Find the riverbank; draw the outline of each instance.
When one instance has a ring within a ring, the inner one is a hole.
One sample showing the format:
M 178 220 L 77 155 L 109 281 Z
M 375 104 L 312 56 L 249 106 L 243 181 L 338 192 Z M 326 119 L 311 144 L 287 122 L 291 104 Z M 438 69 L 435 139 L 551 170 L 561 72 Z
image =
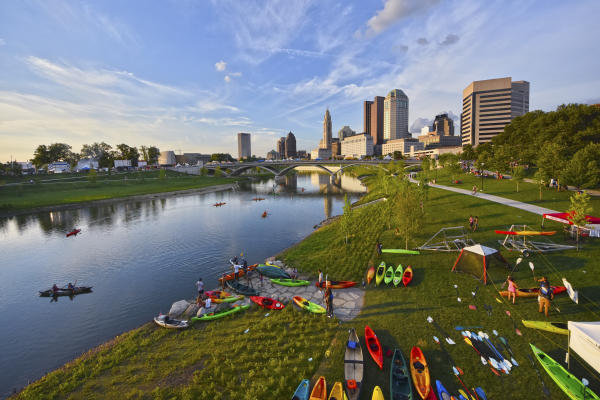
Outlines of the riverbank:
M 280 255 L 286 264 L 296 266 L 303 274 L 315 277 L 318 268 L 334 280 L 351 279 L 361 282 L 367 265 L 384 261 L 390 264 L 413 265 L 414 279 L 408 288 L 368 287 L 365 293 L 364 306 L 356 319 L 344 322 L 309 314 L 289 304 L 283 312 L 267 312 L 256 307 L 240 315 L 196 326 L 183 332 L 174 332 L 148 324 L 124 335 L 120 341 L 85 358 L 80 358 L 27 387 L 16 398 L 183 398 L 187 397 L 236 399 L 289 398 L 302 378 L 316 379 L 318 375 L 325 375 L 330 386 L 335 380 L 343 380 L 343 356 L 348 328 L 355 327 L 360 335 L 366 364 L 363 399 L 369 398 L 374 385 L 380 385 L 387 394 L 389 385 L 389 357 L 384 358 L 384 371 L 377 369 L 368 356 L 362 336 L 366 324 L 374 329 L 385 349 L 401 348 L 406 357 L 414 344 L 422 348 L 429 362 L 433 378 L 441 380 L 455 394 L 459 386 L 444 352 L 431 338 L 441 334 L 426 320 L 431 315 L 457 344 L 444 347 L 465 373 L 461 378 L 467 386 L 482 386 L 490 398 L 505 398 L 507 383 L 516 389 L 525 388 L 534 396 L 541 391 L 540 381 L 525 356 L 531 352 L 527 343 L 532 342 L 559 361 L 563 360 L 567 337 L 526 329 L 520 323 L 520 319 L 540 319 L 534 299 L 518 299 L 514 306 L 498 296 L 497 291 L 506 277 L 507 270 L 489 269 L 491 284 L 483 286 L 470 276 L 449 272 L 458 254 L 429 252 L 416 256 L 390 255 L 378 256 L 374 244 L 379 241 L 387 248 L 402 248 L 405 242 L 382 219 L 381 207 L 386 203 L 380 202 L 355 210 L 356 217 L 348 243 L 338 220 L 323 227 Z M 479 215 L 480 228 L 469 235 L 477 242 L 499 249 L 495 229 L 505 229 L 511 222 L 538 226 L 540 221 L 537 215 L 478 198 L 431 188 L 426 203 L 427 212 L 423 228 L 409 243 L 410 248 L 422 244 L 442 227 L 465 225 L 469 214 Z M 552 310 L 551 320 L 598 320 L 600 296 L 597 279 L 600 269 L 596 262 L 600 254 L 600 243 L 586 242 L 582 251 L 549 253 L 531 258 L 537 275 L 545 275 L 557 284 L 564 275 L 580 293 L 580 304 L 576 305 L 565 295 L 558 295 L 554 303 L 561 311 Z M 477 354 L 463 343 L 456 325 L 479 325 L 492 336 L 492 330 L 496 330 L 509 341 L 519 365 L 500 379 L 480 363 Z M 513 271 L 516 282 L 523 287 L 536 286 L 527 265 Z M 577 376 L 590 378 L 592 388 L 597 391 L 598 383 L 575 359 L 572 370 Z M 565 398 L 547 375 L 542 375 L 554 398 Z M 513 266 L 518 254 L 501 251 Z M 378 197 L 376 183 L 370 182 L 370 198 Z M 562 242 L 564 237 L 552 237 L 553 241 Z M 516 334 L 515 323 L 524 336 Z

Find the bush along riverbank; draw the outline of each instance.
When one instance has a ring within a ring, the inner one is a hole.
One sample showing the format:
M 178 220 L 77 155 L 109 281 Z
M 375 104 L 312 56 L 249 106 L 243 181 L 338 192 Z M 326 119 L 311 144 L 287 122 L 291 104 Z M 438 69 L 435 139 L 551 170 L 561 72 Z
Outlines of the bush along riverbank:
M 57 398 L 196 398 L 245 399 L 290 398 L 302 378 L 307 378 L 314 384 L 319 375 L 325 375 L 330 390 L 334 382 L 344 380 L 344 352 L 349 328 L 354 327 L 359 334 L 365 360 L 365 374 L 361 399 L 368 399 L 377 384 L 389 398 L 390 349 L 399 348 L 407 358 L 412 346 L 420 346 L 428 362 L 433 380 L 438 379 L 455 395 L 461 387 L 482 387 L 490 398 L 511 398 L 543 396 L 543 387 L 535 369 L 540 371 L 553 399 L 567 398 L 537 363 L 534 368 L 528 359 L 531 342 L 561 363 L 564 359 L 568 336 L 524 328 L 520 320 L 545 320 L 538 312 L 536 299 L 518 298 L 514 305 L 497 294 L 510 271 L 519 287 L 537 286 L 527 262 L 533 262 L 536 279 L 545 274 L 555 285 L 565 276 L 579 292 L 579 304 L 575 304 L 564 294 L 557 295 L 552 304 L 549 321 L 597 321 L 600 317 L 600 291 L 598 287 L 600 243 L 589 240 L 580 249 L 533 255 L 514 268 L 519 254 L 501 249 L 495 229 L 505 229 L 515 222 L 539 228 L 540 216 L 471 196 L 404 183 L 403 178 L 370 170 L 373 174 L 363 179 L 370 189 L 364 202 L 383 197 L 387 199 L 352 211 L 316 231 L 300 243 L 284 251 L 278 258 L 314 279 L 319 268 L 332 280 L 356 280 L 361 288 L 367 267 L 384 261 L 393 265 L 413 266 L 414 278 L 408 287 L 368 285 L 364 292 L 364 305 L 355 320 L 343 321 L 305 312 L 289 303 L 283 311 L 267 311 L 256 306 L 243 313 L 208 323 L 198 323 L 183 331 L 172 331 L 149 324 L 121 336 L 112 342 L 77 359 L 29 386 L 15 397 L 22 399 Z M 457 252 L 422 252 L 418 255 L 378 254 L 375 245 L 379 242 L 386 248 L 413 248 L 422 244 L 443 227 L 468 226 L 469 215 L 479 216 L 479 228 L 468 235 L 476 242 L 499 249 L 510 264 L 511 271 L 503 268 L 489 268 L 488 286 L 466 274 L 451 273 Z M 493 343 L 499 346 L 499 336 L 506 338 L 518 364 L 507 374 L 495 375 L 488 366 L 482 365 L 479 355 L 463 341 L 459 326 L 481 326 L 472 330 L 486 332 Z M 384 347 L 384 367 L 381 371 L 371 359 L 364 342 L 364 325 L 372 327 Z M 588 366 L 572 355 L 571 370 L 577 378 L 586 377 L 592 389 L 600 393 L 600 383 Z M 453 373 L 453 365 L 463 371 L 459 381 Z M 566 241 L 560 234 L 550 239 L 560 243 Z M 551 223 L 553 231 L 562 228 L 557 223 Z M 405 209 L 410 206 L 415 212 L 410 216 Z M 441 341 L 442 346 L 434 342 L 434 335 Z

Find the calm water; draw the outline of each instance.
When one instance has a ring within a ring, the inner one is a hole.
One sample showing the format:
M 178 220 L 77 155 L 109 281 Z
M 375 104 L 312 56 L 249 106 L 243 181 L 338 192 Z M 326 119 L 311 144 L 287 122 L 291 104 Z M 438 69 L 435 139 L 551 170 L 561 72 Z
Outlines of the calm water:
M 0 220 L 0 314 L 5 322 L 0 329 L 0 397 L 5 396 L 102 342 L 151 320 L 159 311 L 167 312 L 174 301 L 195 296 L 195 281 L 202 276 L 208 288 L 217 287 L 217 278 L 226 267 L 228 259 L 242 251 L 250 264 L 260 262 L 299 241 L 313 231 L 313 226 L 328 216 L 342 213 L 344 191 L 353 193 L 354 200 L 363 189 L 358 180 L 344 176 L 337 185 L 331 185 L 329 176 L 315 173 L 289 177 L 277 182 L 270 180 L 244 185 L 239 190 L 83 208 L 68 211 L 32 214 Z M 63 296 L 55 302 L 37 296 L 38 290 L 48 289 L 55 281 L 60 287 L 70 281 L 93 287 L 93 293 L 80 295 L 72 299 Z M 76 226 L 83 232 L 75 237 L 66 238 L 64 234 Z M 211 205 L 222 201 L 228 204 L 218 208 Z M 251 201 L 256 196 L 264 197 L 265 201 Z M 265 209 L 270 215 L 266 218 L 260 218 Z M 270 195 L 274 187 L 280 195 Z

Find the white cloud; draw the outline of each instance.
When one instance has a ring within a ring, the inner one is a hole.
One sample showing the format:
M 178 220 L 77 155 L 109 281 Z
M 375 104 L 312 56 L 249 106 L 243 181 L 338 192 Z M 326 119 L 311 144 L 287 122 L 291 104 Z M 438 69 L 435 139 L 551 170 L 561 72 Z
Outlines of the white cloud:
M 242 75 L 242 73 L 240 72 L 230 72 L 229 75 L 235 77 L 241 77 Z
M 6 44 L 6 43 L 5 39 L 1 38 L 0 39 L 0 46 L 2 46 Z
M 440 0 L 386 0 L 383 9 L 378 11 L 376 15 L 369 19 L 367 23 L 370 33 L 375 34 L 380 33 L 399 21 L 409 16 L 429 8 L 437 4 Z
M 228 83 L 231 82 L 231 77 L 228 75 L 227 74 L 224 78 L 224 81 Z
M 216 63 L 215 62 L 215 67 L 217 71 L 225 71 L 227 63 L 226 62 L 222 60 Z

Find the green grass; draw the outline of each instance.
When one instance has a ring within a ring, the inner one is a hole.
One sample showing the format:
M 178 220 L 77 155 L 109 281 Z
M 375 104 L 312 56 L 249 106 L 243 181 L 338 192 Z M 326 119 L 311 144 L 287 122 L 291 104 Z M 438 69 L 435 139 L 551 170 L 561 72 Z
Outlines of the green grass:
M 25 183 L 0 186 L 0 212 L 8 212 L 17 210 L 98 200 L 126 197 L 130 196 L 200 188 L 227 183 L 232 183 L 237 179 L 194 176 L 168 171 L 164 179 L 159 179 L 159 171 L 149 171 L 112 175 L 99 175 L 96 182 L 89 182 L 86 177 L 79 176 L 61 177 L 47 176 L 36 178 L 36 184 Z

